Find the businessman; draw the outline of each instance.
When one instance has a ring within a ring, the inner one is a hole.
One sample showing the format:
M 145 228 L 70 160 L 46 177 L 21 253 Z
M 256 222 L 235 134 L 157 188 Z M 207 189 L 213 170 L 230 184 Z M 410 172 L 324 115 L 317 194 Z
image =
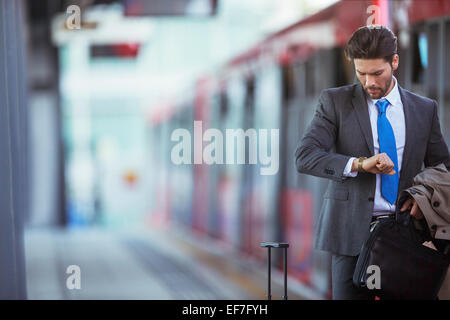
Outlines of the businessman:
M 396 36 L 388 28 L 380 26 L 366 26 L 357 30 L 346 44 L 345 53 L 354 65 L 358 83 L 322 91 L 313 120 L 294 153 L 298 172 L 330 179 L 321 210 L 315 225 L 316 233 L 315 248 L 332 253 L 332 287 L 333 299 L 372 299 L 371 295 L 361 292 L 352 285 L 352 277 L 361 247 L 370 234 L 370 225 L 374 220 L 392 217 L 395 212 L 399 192 L 411 186 L 415 175 L 420 172 L 422 165 L 431 166 L 443 163 L 450 169 L 450 162 L 448 148 L 442 136 L 438 116 L 438 106 L 434 100 L 420 96 L 401 88 L 393 74 L 399 64 Z M 413 217 L 419 219 L 424 217 L 413 198 L 409 200 L 399 209 L 403 211 L 409 208 Z

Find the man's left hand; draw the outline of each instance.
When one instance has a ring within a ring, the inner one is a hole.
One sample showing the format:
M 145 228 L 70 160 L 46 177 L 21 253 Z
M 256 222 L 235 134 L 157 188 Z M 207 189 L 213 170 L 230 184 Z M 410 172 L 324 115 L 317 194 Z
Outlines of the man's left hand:
M 410 208 L 410 215 L 414 218 L 418 220 L 424 218 L 423 214 L 414 198 L 409 198 L 409 199 L 405 201 L 400 211 L 403 212 L 409 208 Z

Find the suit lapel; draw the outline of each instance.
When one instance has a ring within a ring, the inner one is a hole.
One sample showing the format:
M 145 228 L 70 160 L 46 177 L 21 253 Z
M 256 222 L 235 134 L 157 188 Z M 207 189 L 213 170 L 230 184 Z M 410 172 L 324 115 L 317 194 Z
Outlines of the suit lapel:
M 403 106 L 404 113 L 405 119 L 405 143 L 403 155 L 402 160 L 402 167 L 401 172 L 407 167 L 407 163 L 412 146 L 411 140 L 413 139 L 414 135 L 412 121 L 412 109 L 413 105 L 408 104 L 408 101 L 406 97 L 405 92 L 400 86 L 398 86 Z
M 372 157 L 374 154 L 374 150 L 373 137 L 371 129 L 371 125 L 368 111 L 368 107 L 365 95 L 361 84 L 359 82 L 355 87 L 353 92 L 352 105 L 355 110 L 360 127 L 366 141 L 369 150 Z

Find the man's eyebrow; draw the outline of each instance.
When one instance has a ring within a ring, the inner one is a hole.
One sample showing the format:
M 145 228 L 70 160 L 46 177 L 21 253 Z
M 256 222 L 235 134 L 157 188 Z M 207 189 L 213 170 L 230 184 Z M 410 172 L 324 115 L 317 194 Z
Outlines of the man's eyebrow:
M 381 69 L 374 72 L 368 74 L 372 75 L 377 73 L 381 73 L 385 70 Z M 365 74 L 365 73 L 360 71 L 357 69 L 356 69 L 358 73 Z

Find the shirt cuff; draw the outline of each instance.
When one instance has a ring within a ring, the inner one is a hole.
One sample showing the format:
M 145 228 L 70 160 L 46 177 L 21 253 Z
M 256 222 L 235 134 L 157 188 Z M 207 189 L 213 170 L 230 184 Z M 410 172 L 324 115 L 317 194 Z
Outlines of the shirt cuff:
M 343 176 L 348 177 L 356 177 L 358 173 L 357 171 L 353 172 L 351 172 L 353 161 L 357 158 L 355 157 L 351 157 L 348 161 L 346 167 L 344 169 Z

